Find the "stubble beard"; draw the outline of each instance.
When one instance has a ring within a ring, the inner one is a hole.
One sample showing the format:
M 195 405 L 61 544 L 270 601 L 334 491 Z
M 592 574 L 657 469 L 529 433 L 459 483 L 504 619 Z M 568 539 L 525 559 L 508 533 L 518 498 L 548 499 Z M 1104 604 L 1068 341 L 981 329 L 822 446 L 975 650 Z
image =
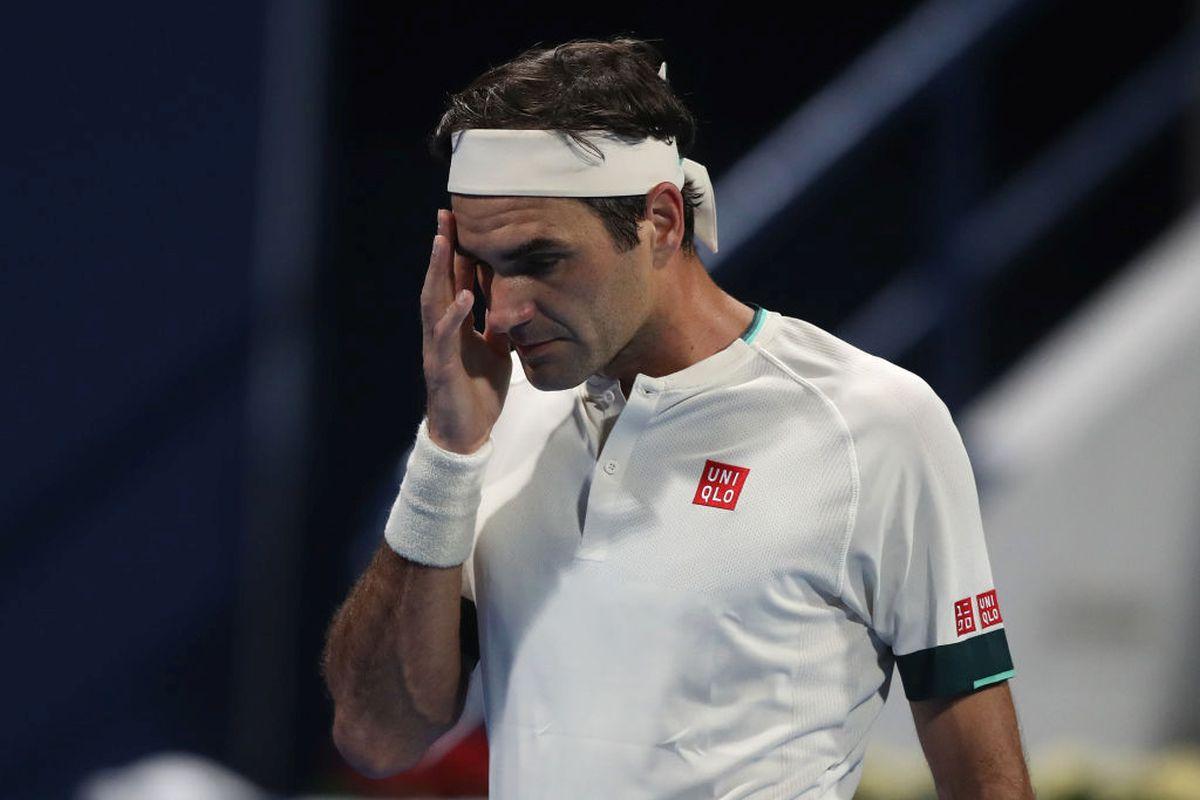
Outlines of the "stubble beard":
M 583 382 L 589 376 L 585 375 L 579 376 L 582 369 L 577 358 L 572 357 L 571 352 L 558 352 L 553 359 L 546 360 L 526 370 L 526 376 L 531 385 L 542 391 L 558 391 L 571 389 Z M 565 339 L 553 345 L 557 350 L 564 351 L 576 346 L 573 340 Z M 527 364 L 523 361 L 523 367 Z

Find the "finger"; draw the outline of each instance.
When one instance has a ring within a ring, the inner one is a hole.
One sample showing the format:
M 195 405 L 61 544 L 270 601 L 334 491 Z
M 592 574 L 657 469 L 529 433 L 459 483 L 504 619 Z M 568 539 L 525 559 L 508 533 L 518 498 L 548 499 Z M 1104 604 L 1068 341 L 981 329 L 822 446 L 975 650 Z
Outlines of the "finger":
M 444 286 L 446 304 L 452 303 L 458 292 L 462 287 L 457 286 L 454 273 L 455 243 L 450 220 L 450 212 L 439 208 L 438 215 L 438 233 L 444 241 L 444 246 L 439 248 L 439 257 L 442 262 L 439 266 L 439 270 L 443 270 L 442 282 Z
M 475 323 L 474 304 L 476 295 L 472 287 L 467 287 L 470 295 L 466 302 L 467 304 L 466 314 L 460 326 L 464 332 L 475 332 Z
M 474 274 L 472 265 L 470 259 L 459 254 L 455 253 L 453 257 L 454 288 L 455 296 L 463 289 L 472 289 L 474 282 Z
M 475 293 L 474 278 L 475 268 L 472 259 L 457 252 L 457 219 L 452 210 L 446 210 L 442 218 L 445 224 L 443 229 L 451 244 L 453 264 L 453 281 L 455 298 L 464 289 L 471 290 L 471 298 L 467 316 L 463 320 L 462 325 L 463 329 L 474 331 L 475 327 L 475 320 L 473 310 Z
M 453 261 L 453 272 L 454 292 L 455 296 L 463 289 L 469 289 L 473 287 L 472 275 L 473 267 L 471 259 L 457 253 L 457 220 L 452 211 L 448 210 L 443 214 L 444 224 L 443 232 L 447 237 L 451 245 L 451 250 Z
M 453 304 L 456 290 L 453 273 L 453 246 L 447 235 L 447 212 L 438 208 L 437 217 L 438 232 L 434 238 L 430 263 L 426 278 L 427 288 L 423 288 L 422 299 L 423 308 L 422 315 L 430 328 L 436 326 L 447 310 Z
M 438 281 L 437 274 L 440 261 L 440 250 L 445 244 L 444 239 L 435 234 L 431 248 L 427 269 L 420 294 L 420 304 L 422 319 L 426 329 L 432 329 L 447 304 L 438 300 Z
M 492 273 L 481 264 L 476 264 L 477 279 L 486 307 L 490 308 Z
M 474 316 L 473 312 L 475 292 L 473 269 L 467 257 L 456 254 L 454 269 L 456 298 L 463 289 L 470 290 L 472 298 L 464 324 L 474 331 Z
M 458 294 L 434 327 L 434 349 L 439 363 L 446 364 L 458 360 L 461 354 L 461 340 L 460 329 L 464 320 L 472 308 L 473 294 L 468 290 Z

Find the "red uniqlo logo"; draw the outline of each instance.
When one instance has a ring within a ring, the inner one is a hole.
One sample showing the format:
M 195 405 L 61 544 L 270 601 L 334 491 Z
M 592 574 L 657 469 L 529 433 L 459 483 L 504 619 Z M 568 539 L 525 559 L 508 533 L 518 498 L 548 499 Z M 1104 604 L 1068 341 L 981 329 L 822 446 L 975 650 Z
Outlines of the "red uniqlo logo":
M 707 459 L 692 503 L 731 510 L 735 508 L 741 490 L 745 483 L 750 468 L 739 467 Z
M 954 609 L 957 635 L 960 636 L 975 630 L 975 620 L 971 597 L 968 596 L 954 603 Z
M 999 608 L 995 589 L 979 594 L 976 597 L 979 610 L 980 620 L 982 628 L 986 628 L 1003 621 Z

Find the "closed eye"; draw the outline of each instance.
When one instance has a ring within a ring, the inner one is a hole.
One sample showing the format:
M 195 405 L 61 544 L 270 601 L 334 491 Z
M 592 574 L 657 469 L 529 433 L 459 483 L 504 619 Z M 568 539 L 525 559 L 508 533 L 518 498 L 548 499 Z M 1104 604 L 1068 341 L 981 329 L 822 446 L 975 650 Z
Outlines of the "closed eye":
M 554 267 L 561 259 L 557 258 L 549 259 L 535 260 L 531 259 L 521 262 L 521 266 L 515 274 L 538 275 L 548 271 Z M 484 261 L 476 261 L 475 266 L 490 270 L 491 268 Z
M 526 268 L 522 271 L 532 274 L 539 274 L 550 270 L 558 261 L 558 259 L 551 259 L 547 260 L 536 260 L 526 262 Z

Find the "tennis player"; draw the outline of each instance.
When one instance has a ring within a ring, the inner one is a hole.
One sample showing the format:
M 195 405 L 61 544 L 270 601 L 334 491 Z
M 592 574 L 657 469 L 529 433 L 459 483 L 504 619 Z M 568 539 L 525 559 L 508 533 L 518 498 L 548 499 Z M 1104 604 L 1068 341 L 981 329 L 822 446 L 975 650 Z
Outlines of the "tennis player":
M 869 734 L 897 669 L 941 798 L 1032 798 L 1009 683 L 1013 673 L 1000 601 L 990 569 L 972 469 L 948 409 L 923 379 L 795 317 L 729 296 L 710 278 L 692 240 L 718 250 L 715 195 L 705 167 L 688 158 L 696 123 L 666 80 L 666 65 L 647 41 L 618 37 L 535 49 L 483 75 L 453 97 L 431 140 L 435 151 L 449 159 L 450 209 L 440 209 L 420 301 L 427 404 L 379 550 L 331 624 L 323 669 L 335 703 L 334 742 L 350 763 L 369 776 L 385 776 L 411 767 L 460 715 L 470 674 L 479 668 L 490 751 L 489 787 L 492 800 L 603 798 L 851 798 L 859 781 Z M 483 332 L 475 330 L 475 291 L 485 301 Z

